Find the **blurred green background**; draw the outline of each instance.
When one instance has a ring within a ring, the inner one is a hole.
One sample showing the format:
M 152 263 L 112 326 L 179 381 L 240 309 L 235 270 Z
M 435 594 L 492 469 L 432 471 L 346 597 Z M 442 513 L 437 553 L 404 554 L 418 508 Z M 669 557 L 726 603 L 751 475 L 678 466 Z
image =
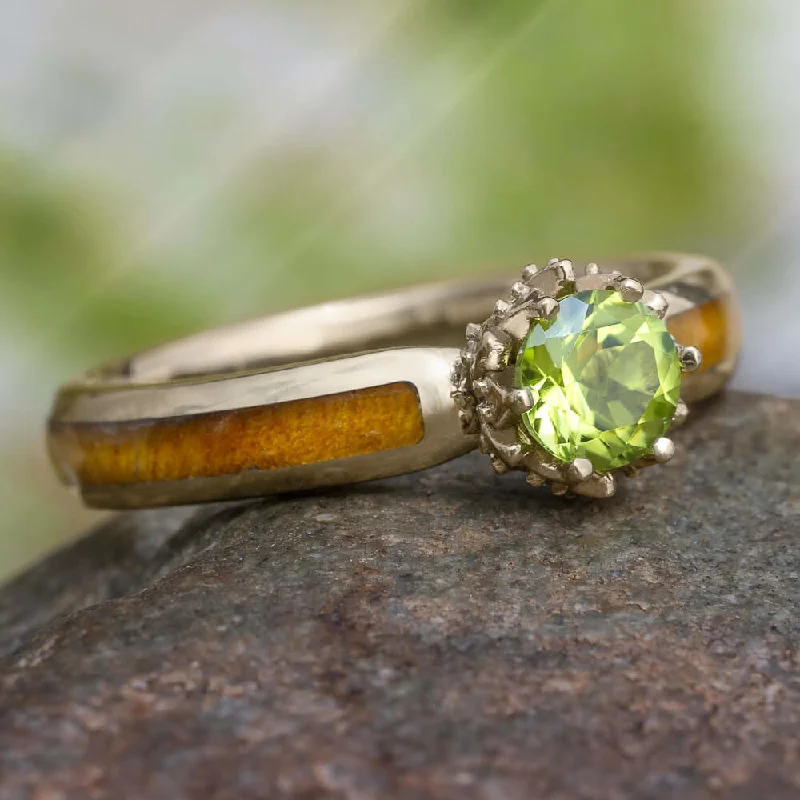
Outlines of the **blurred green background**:
M 153 0 L 5 0 L 0 11 L 0 376 L 0 579 L 80 532 L 96 518 L 50 476 L 41 434 L 50 399 L 59 382 L 96 362 L 201 328 L 305 302 L 506 266 L 510 270 L 555 255 L 581 259 L 645 248 L 708 251 L 730 265 L 747 300 L 747 346 L 738 385 L 786 394 L 800 394 L 795 221 L 800 184 L 797 39 L 800 11 L 793 0 L 748 3 L 743 0 L 495 0 L 280 2 Z

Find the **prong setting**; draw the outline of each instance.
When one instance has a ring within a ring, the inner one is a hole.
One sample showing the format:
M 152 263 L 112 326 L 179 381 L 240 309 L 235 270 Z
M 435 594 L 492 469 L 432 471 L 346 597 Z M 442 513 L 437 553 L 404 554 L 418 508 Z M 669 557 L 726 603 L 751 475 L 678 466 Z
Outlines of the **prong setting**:
M 684 346 L 678 345 L 678 352 L 681 364 L 682 371 L 688 373 L 694 372 L 700 369 L 702 362 L 702 354 L 698 348 L 691 346 Z
M 688 416 L 689 411 L 688 407 L 684 401 L 680 400 L 673 416 L 672 425 L 674 428 L 684 424 Z
M 644 292 L 644 288 L 640 282 L 634 279 L 621 277 L 615 283 L 615 288 L 626 302 L 637 302 L 641 300 Z
M 529 297 L 531 293 L 531 287 L 522 281 L 518 281 L 513 284 L 510 291 L 511 297 L 515 300 L 520 300 Z
M 535 401 L 529 387 L 519 388 L 513 377 L 517 358 L 522 349 L 530 326 L 540 321 L 555 322 L 561 310 L 560 301 L 576 292 L 612 289 L 627 303 L 644 303 L 660 320 L 666 316 L 668 305 L 664 295 L 644 288 L 641 282 L 615 271 L 604 271 L 594 262 L 587 265 L 577 280 L 573 263 L 567 259 L 554 258 L 542 270 L 531 264 L 522 269 L 522 279 L 512 284 L 507 298 L 498 301 L 491 316 L 482 325 L 473 324 L 467 327 L 467 343 L 454 367 L 452 395 L 458 407 L 463 429 L 468 434 L 478 434 L 480 449 L 489 456 L 493 469 L 499 474 L 511 470 L 524 470 L 531 486 L 549 485 L 555 495 L 582 495 L 594 498 L 610 497 L 616 490 L 616 473 L 634 474 L 643 467 L 666 463 L 674 456 L 675 446 L 667 436 L 656 439 L 647 453 L 632 463 L 599 473 L 588 458 L 578 457 L 569 462 L 559 461 L 520 425 L 524 415 L 534 407 Z M 698 348 L 676 344 L 682 372 L 690 372 L 699 368 L 702 361 Z M 679 401 L 670 424 L 678 427 L 687 415 L 686 404 Z
M 539 318 L 550 321 L 556 318 L 558 311 L 559 303 L 554 297 L 544 297 L 539 303 L 537 309 L 537 314 Z
M 593 474 L 593 467 L 590 460 L 583 458 L 577 458 L 568 466 L 567 471 L 568 475 L 572 482 L 576 483 L 580 483 L 588 479 Z
M 568 259 L 562 259 L 557 262 L 556 267 L 559 280 L 567 283 L 572 282 L 575 280 L 574 270 L 572 261 Z
M 494 316 L 498 318 L 502 317 L 507 314 L 510 307 L 510 304 L 506 301 L 501 299 L 496 302 L 494 309 Z
M 643 293 L 642 298 L 642 302 L 661 319 L 665 318 L 668 308 L 668 302 L 664 295 L 658 292 L 648 290 Z
M 533 404 L 533 400 L 529 389 L 515 389 L 510 394 L 508 401 L 511 409 L 517 414 L 523 414 L 532 408 Z
M 666 437 L 658 438 L 653 446 L 653 459 L 658 463 L 663 464 L 668 462 L 673 458 L 675 451 L 675 446 L 672 440 Z

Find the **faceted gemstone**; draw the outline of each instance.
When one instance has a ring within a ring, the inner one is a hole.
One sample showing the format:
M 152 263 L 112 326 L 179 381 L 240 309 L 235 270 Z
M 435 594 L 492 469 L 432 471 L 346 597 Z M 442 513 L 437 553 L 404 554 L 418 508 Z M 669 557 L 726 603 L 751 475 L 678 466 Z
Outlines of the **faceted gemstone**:
M 534 321 L 518 355 L 515 385 L 530 388 L 534 406 L 522 416 L 521 434 L 530 436 L 560 461 L 569 462 L 578 457 L 589 459 L 599 474 L 630 463 L 644 455 L 668 428 L 679 399 L 681 369 L 676 347 L 662 320 L 643 304 L 626 302 L 615 290 L 581 291 L 561 299 L 557 316 L 553 321 Z

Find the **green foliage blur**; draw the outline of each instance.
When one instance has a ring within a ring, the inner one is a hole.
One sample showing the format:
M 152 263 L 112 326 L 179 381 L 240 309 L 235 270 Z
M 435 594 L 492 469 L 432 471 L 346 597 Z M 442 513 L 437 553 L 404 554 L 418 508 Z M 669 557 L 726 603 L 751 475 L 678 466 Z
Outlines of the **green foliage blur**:
M 580 259 L 643 249 L 709 250 L 733 249 L 745 220 L 758 210 L 749 206 L 753 173 L 718 98 L 722 12 L 717 4 L 618 0 L 447 2 L 383 4 L 379 13 L 368 3 L 353 2 L 344 18 L 322 3 L 276 3 L 231 13 L 232 24 L 273 32 L 276 18 L 291 31 L 295 66 L 284 68 L 280 59 L 234 59 L 228 75 L 225 56 L 183 47 L 181 67 L 163 86 L 130 101 L 90 87 L 111 79 L 95 64 L 95 74 L 64 78 L 62 105 L 74 100 L 90 106 L 78 131 L 61 132 L 33 147 L 5 136 L 0 113 L 0 349 L 7 364 L 3 471 L 0 576 L 10 575 L 93 520 L 51 477 L 43 449 L 43 421 L 52 392 L 75 371 L 193 330 L 293 305 L 437 278 L 508 268 L 557 255 Z M 314 63 L 322 41 L 341 77 L 314 73 L 318 92 L 297 82 L 305 62 Z M 292 88 L 269 97 L 286 80 Z M 249 89 L 236 90 L 243 73 Z

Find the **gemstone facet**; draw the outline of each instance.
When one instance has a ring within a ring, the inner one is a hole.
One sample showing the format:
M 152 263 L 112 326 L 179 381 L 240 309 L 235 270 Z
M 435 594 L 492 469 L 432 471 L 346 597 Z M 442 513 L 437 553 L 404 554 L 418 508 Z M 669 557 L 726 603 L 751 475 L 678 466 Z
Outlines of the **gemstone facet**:
M 599 474 L 624 466 L 645 455 L 668 428 L 678 404 L 681 379 L 681 366 L 675 344 L 662 320 L 641 302 L 627 302 L 614 290 L 580 291 L 562 298 L 554 321 L 534 320 L 517 357 L 515 386 L 529 389 L 533 400 L 532 408 L 521 416 L 520 438 L 532 438 L 563 463 L 586 457 Z

